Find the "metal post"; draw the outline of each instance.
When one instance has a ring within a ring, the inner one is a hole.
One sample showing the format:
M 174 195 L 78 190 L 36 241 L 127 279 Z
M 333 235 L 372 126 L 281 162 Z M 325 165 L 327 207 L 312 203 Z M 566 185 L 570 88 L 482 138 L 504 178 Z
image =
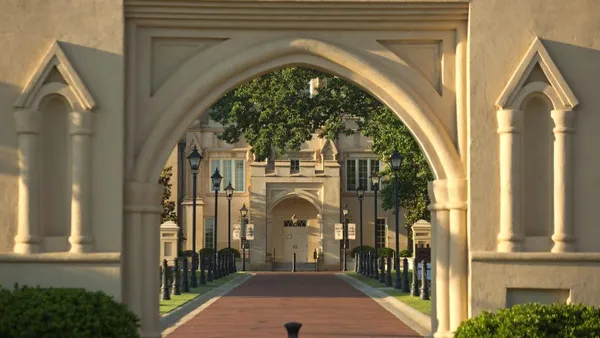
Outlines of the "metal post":
M 169 300 L 171 299 L 169 289 L 169 282 L 168 273 L 169 269 L 167 260 L 165 258 L 163 261 L 162 268 L 163 274 L 162 283 L 162 287 L 161 292 L 162 290 L 162 295 L 161 299 L 164 300 Z
M 231 254 L 231 198 L 228 198 L 228 253 Z M 229 262 L 227 265 L 227 274 L 228 274 L 233 272 L 233 270 L 230 263 L 231 261 L 229 258 Z
M 191 288 L 195 288 L 199 286 L 198 285 L 196 276 L 196 272 L 198 267 L 198 260 L 196 250 L 196 208 L 197 186 L 197 174 L 193 174 L 193 194 L 192 217 L 192 249 L 193 253 L 192 260 L 192 271 L 190 285 Z
M 182 274 L 183 272 L 182 279 L 182 292 L 190 292 L 188 276 L 189 274 L 188 265 L 188 261 L 187 257 L 183 256 L 182 259 Z
M 296 252 L 294 252 L 293 255 L 292 267 L 292 271 L 290 272 L 296 272 Z
M 427 279 L 427 264 L 425 260 L 423 260 L 422 263 L 421 285 L 420 292 L 420 299 L 424 300 L 428 300 L 430 299 Z
M 396 270 L 395 274 L 396 278 L 394 288 L 397 289 L 402 289 L 401 281 L 400 268 L 399 270 L 400 265 L 399 248 L 399 217 L 398 194 L 398 176 L 395 172 L 394 183 L 394 194 L 395 226 L 395 264 Z
M 403 263 L 403 271 L 404 271 L 402 283 L 402 291 L 407 293 L 410 291 L 409 284 L 408 272 L 409 266 L 408 259 L 406 258 L 404 258 Z
M 299 332 L 302 325 L 301 323 L 294 322 L 290 322 L 283 325 L 286 329 L 288 334 L 288 338 L 299 338 Z
M 206 261 L 204 257 L 202 256 L 201 255 L 199 260 L 200 264 L 200 285 L 206 285 L 207 279 L 205 272 L 206 268 Z M 209 281 L 212 281 L 212 278 L 210 278 Z
M 363 251 L 363 199 L 359 197 L 360 211 L 360 248 L 359 248 L 361 255 Z
M 215 191 L 215 199 L 214 220 L 214 242 L 213 249 L 214 247 L 213 260 L 213 277 L 214 279 L 218 279 L 220 277 L 217 268 L 217 251 L 218 249 L 217 244 L 218 222 L 218 187 L 214 187 Z
M 378 184 L 372 186 L 374 194 L 374 248 L 376 253 L 378 251 L 377 238 L 378 233 L 377 232 L 377 214 L 378 216 L 377 209 L 377 196 L 378 188 Z
M 172 261 L 174 262 L 173 269 L 173 276 L 172 289 L 173 295 L 180 295 L 181 293 L 181 283 L 180 279 L 179 262 L 178 257 L 177 257 Z
M 219 259 L 220 255 L 219 252 L 215 251 L 215 271 L 213 277 L 215 279 L 217 279 L 221 278 L 220 271 L 220 263 Z
M 344 217 L 343 230 L 343 271 L 346 272 L 347 270 L 347 235 L 348 221 L 347 217 Z
M 245 267 L 245 241 L 246 243 L 245 237 L 242 241 L 242 271 L 246 272 Z
M 412 281 L 411 288 L 411 296 L 418 296 L 418 263 L 415 258 L 413 261 Z
M 385 285 L 388 287 L 392 287 L 392 276 L 391 272 L 392 268 L 392 255 L 388 255 L 387 258 L 387 266 L 386 281 Z
M 178 143 L 177 181 L 177 210 L 176 208 L 177 216 L 177 223 L 179 228 L 177 235 L 177 255 L 181 257 L 183 250 L 183 231 L 182 226 L 183 220 L 182 213 L 182 205 L 183 199 L 185 195 L 185 168 L 184 164 L 185 160 L 185 145 L 186 147 L 185 136 Z
M 318 271 L 318 252 L 316 248 L 314 251 L 313 257 L 314 255 L 315 262 L 314 271 Z

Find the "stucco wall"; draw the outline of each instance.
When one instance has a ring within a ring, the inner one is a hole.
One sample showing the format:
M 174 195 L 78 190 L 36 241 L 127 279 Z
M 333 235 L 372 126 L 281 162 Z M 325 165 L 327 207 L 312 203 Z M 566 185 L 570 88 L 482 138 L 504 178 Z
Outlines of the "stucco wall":
M 598 35 L 600 28 L 600 3 L 592 0 L 560 1 L 535 0 L 531 1 L 508 0 L 500 1 L 474 0 L 471 4 L 469 28 L 469 134 L 469 244 L 472 251 L 496 251 L 499 216 L 499 153 L 495 102 L 535 37 L 539 37 L 556 65 L 579 101 L 579 105 L 575 108 L 574 161 L 574 224 L 578 252 L 600 252 L 600 228 L 596 225 L 597 193 L 600 184 L 599 159 L 597 152 L 600 98 L 600 39 Z M 598 263 L 565 262 L 564 257 L 556 256 L 550 261 L 529 262 L 511 260 L 507 254 L 498 259 L 485 259 L 471 264 L 470 279 L 471 314 L 506 306 L 506 287 L 531 288 L 570 289 L 572 301 L 598 304 L 599 298 L 582 296 L 588 291 L 600 287 L 598 276 Z

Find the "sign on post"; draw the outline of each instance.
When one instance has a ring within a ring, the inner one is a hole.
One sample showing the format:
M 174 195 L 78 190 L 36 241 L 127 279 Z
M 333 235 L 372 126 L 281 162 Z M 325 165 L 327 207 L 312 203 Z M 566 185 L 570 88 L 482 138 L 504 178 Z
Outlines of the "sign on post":
M 335 223 L 334 226 L 335 240 L 342 240 L 343 238 L 343 224 L 341 223 Z
M 246 227 L 246 240 L 254 240 L 254 224 L 247 224 Z
M 352 223 L 349 223 L 348 226 L 348 239 L 353 240 L 357 239 L 356 238 L 356 224 Z
M 234 240 L 240 240 L 241 226 L 240 224 L 233 224 L 232 227 L 232 235 Z

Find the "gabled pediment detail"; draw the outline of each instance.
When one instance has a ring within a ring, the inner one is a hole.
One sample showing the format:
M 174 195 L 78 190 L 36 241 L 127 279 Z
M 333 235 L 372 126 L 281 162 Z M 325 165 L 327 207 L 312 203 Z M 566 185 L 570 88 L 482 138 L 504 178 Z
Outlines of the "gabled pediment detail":
M 22 108 L 29 106 L 33 101 L 41 90 L 44 85 L 52 83 L 61 83 L 67 85 L 80 105 L 80 108 L 90 111 L 96 107 L 96 103 L 92 96 L 61 47 L 59 42 L 55 41 L 46 53 L 15 103 L 15 107 Z
M 337 148 L 335 144 L 332 140 L 326 139 L 320 151 L 322 161 L 327 161 L 325 160 L 333 161 L 337 161 L 337 157 L 339 153 Z
M 518 108 L 514 106 L 516 99 L 523 88 L 528 85 L 528 80 L 536 81 L 534 83 L 540 83 L 539 78 L 541 74 L 538 75 L 540 68 L 546 78 L 548 83 L 555 93 L 559 101 L 561 106 L 555 106 L 554 109 L 572 109 L 578 105 L 578 101 L 540 39 L 536 37 L 517 67 L 496 103 L 497 109 Z

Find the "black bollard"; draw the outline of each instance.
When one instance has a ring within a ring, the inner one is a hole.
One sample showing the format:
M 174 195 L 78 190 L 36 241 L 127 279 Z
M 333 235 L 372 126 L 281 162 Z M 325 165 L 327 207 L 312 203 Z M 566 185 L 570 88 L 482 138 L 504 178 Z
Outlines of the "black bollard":
M 286 329 L 288 334 L 288 338 L 299 338 L 299 333 L 300 329 L 302 326 L 302 324 L 297 322 L 289 322 L 283 325 Z
M 407 293 L 410 291 L 408 273 L 408 269 L 409 265 L 408 260 L 407 258 L 404 258 L 403 263 L 403 274 L 402 279 L 403 277 L 402 284 L 402 291 Z
M 378 272 L 378 263 L 377 252 L 376 250 L 372 258 L 372 271 L 371 278 L 375 280 L 377 280 L 379 279 Z
M 365 253 L 363 252 L 364 253 L 360 254 L 360 260 L 359 258 L 360 264 L 360 268 L 359 273 L 362 275 L 364 275 L 365 271 L 364 257 Z
M 416 260 L 417 259 L 413 259 L 413 265 L 412 280 L 410 292 L 411 296 L 417 296 L 419 295 L 418 290 L 418 264 Z
M 231 256 L 232 264 L 232 269 L 233 273 L 236 273 L 237 272 L 236 261 L 236 257 L 233 251 L 232 253 L 232 258 Z
M 385 258 L 383 255 L 378 259 L 380 260 L 379 267 L 378 275 L 379 279 L 379 282 L 383 284 L 385 283 Z
M 423 260 L 422 263 L 422 267 L 421 282 L 420 295 L 420 299 L 425 300 L 430 300 L 429 293 L 427 278 L 426 279 L 427 273 L 426 274 L 427 268 L 427 264 L 425 260 Z
M 189 286 L 188 273 L 189 275 L 188 266 L 188 260 L 186 256 L 182 257 L 182 292 L 190 292 Z
M 161 299 L 164 300 L 169 300 L 171 299 L 169 289 L 169 282 L 168 273 L 169 269 L 167 260 L 165 259 L 163 260 L 162 271 L 163 271 L 162 286 L 161 291 L 162 289 L 162 295 Z
M 296 254 L 294 251 L 293 255 L 292 268 L 291 272 L 296 272 Z
M 392 255 L 388 255 L 387 258 L 387 267 L 386 280 L 385 284 L 387 287 L 391 287 L 393 286 L 392 281 L 392 272 L 391 274 L 392 266 Z
M 371 277 L 372 271 L 371 266 L 371 262 L 372 252 L 368 252 L 366 258 L 366 272 L 365 276 L 367 277 Z
M 354 258 L 354 272 L 357 273 L 358 273 L 359 269 L 358 268 L 358 253 L 355 253 Z
M 197 253 L 193 252 L 192 255 L 192 264 L 190 280 L 190 287 L 192 288 L 196 288 L 198 285 L 197 279 L 196 272 L 198 268 L 198 258 Z
M 206 260 L 204 257 L 200 256 L 199 261 L 200 267 L 200 271 L 199 284 L 202 285 L 206 285 L 207 281 L 206 270 Z
M 174 265 L 173 266 L 173 273 L 172 290 L 172 294 L 175 295 L 181 295 L 181 283 L 180 279 L 179 262 L 178 257 L 175 257 L 173 261 Z
M 210 256 L 205 258 L 203 257 L 202 256 L 202 260 L 204 260 L 205 268 L 207 272 L 206 273 L 206 281 L 208 282 L 212 282 L 214 281 L 214 277 L 212 267 L 213 261 Z
M 213 279 L 215 280 L 220 278 L 219 261 L 219 253 L 215 251 L 214 256 L 215 254 L 213 268 L 214 269 L 213 274 Z

